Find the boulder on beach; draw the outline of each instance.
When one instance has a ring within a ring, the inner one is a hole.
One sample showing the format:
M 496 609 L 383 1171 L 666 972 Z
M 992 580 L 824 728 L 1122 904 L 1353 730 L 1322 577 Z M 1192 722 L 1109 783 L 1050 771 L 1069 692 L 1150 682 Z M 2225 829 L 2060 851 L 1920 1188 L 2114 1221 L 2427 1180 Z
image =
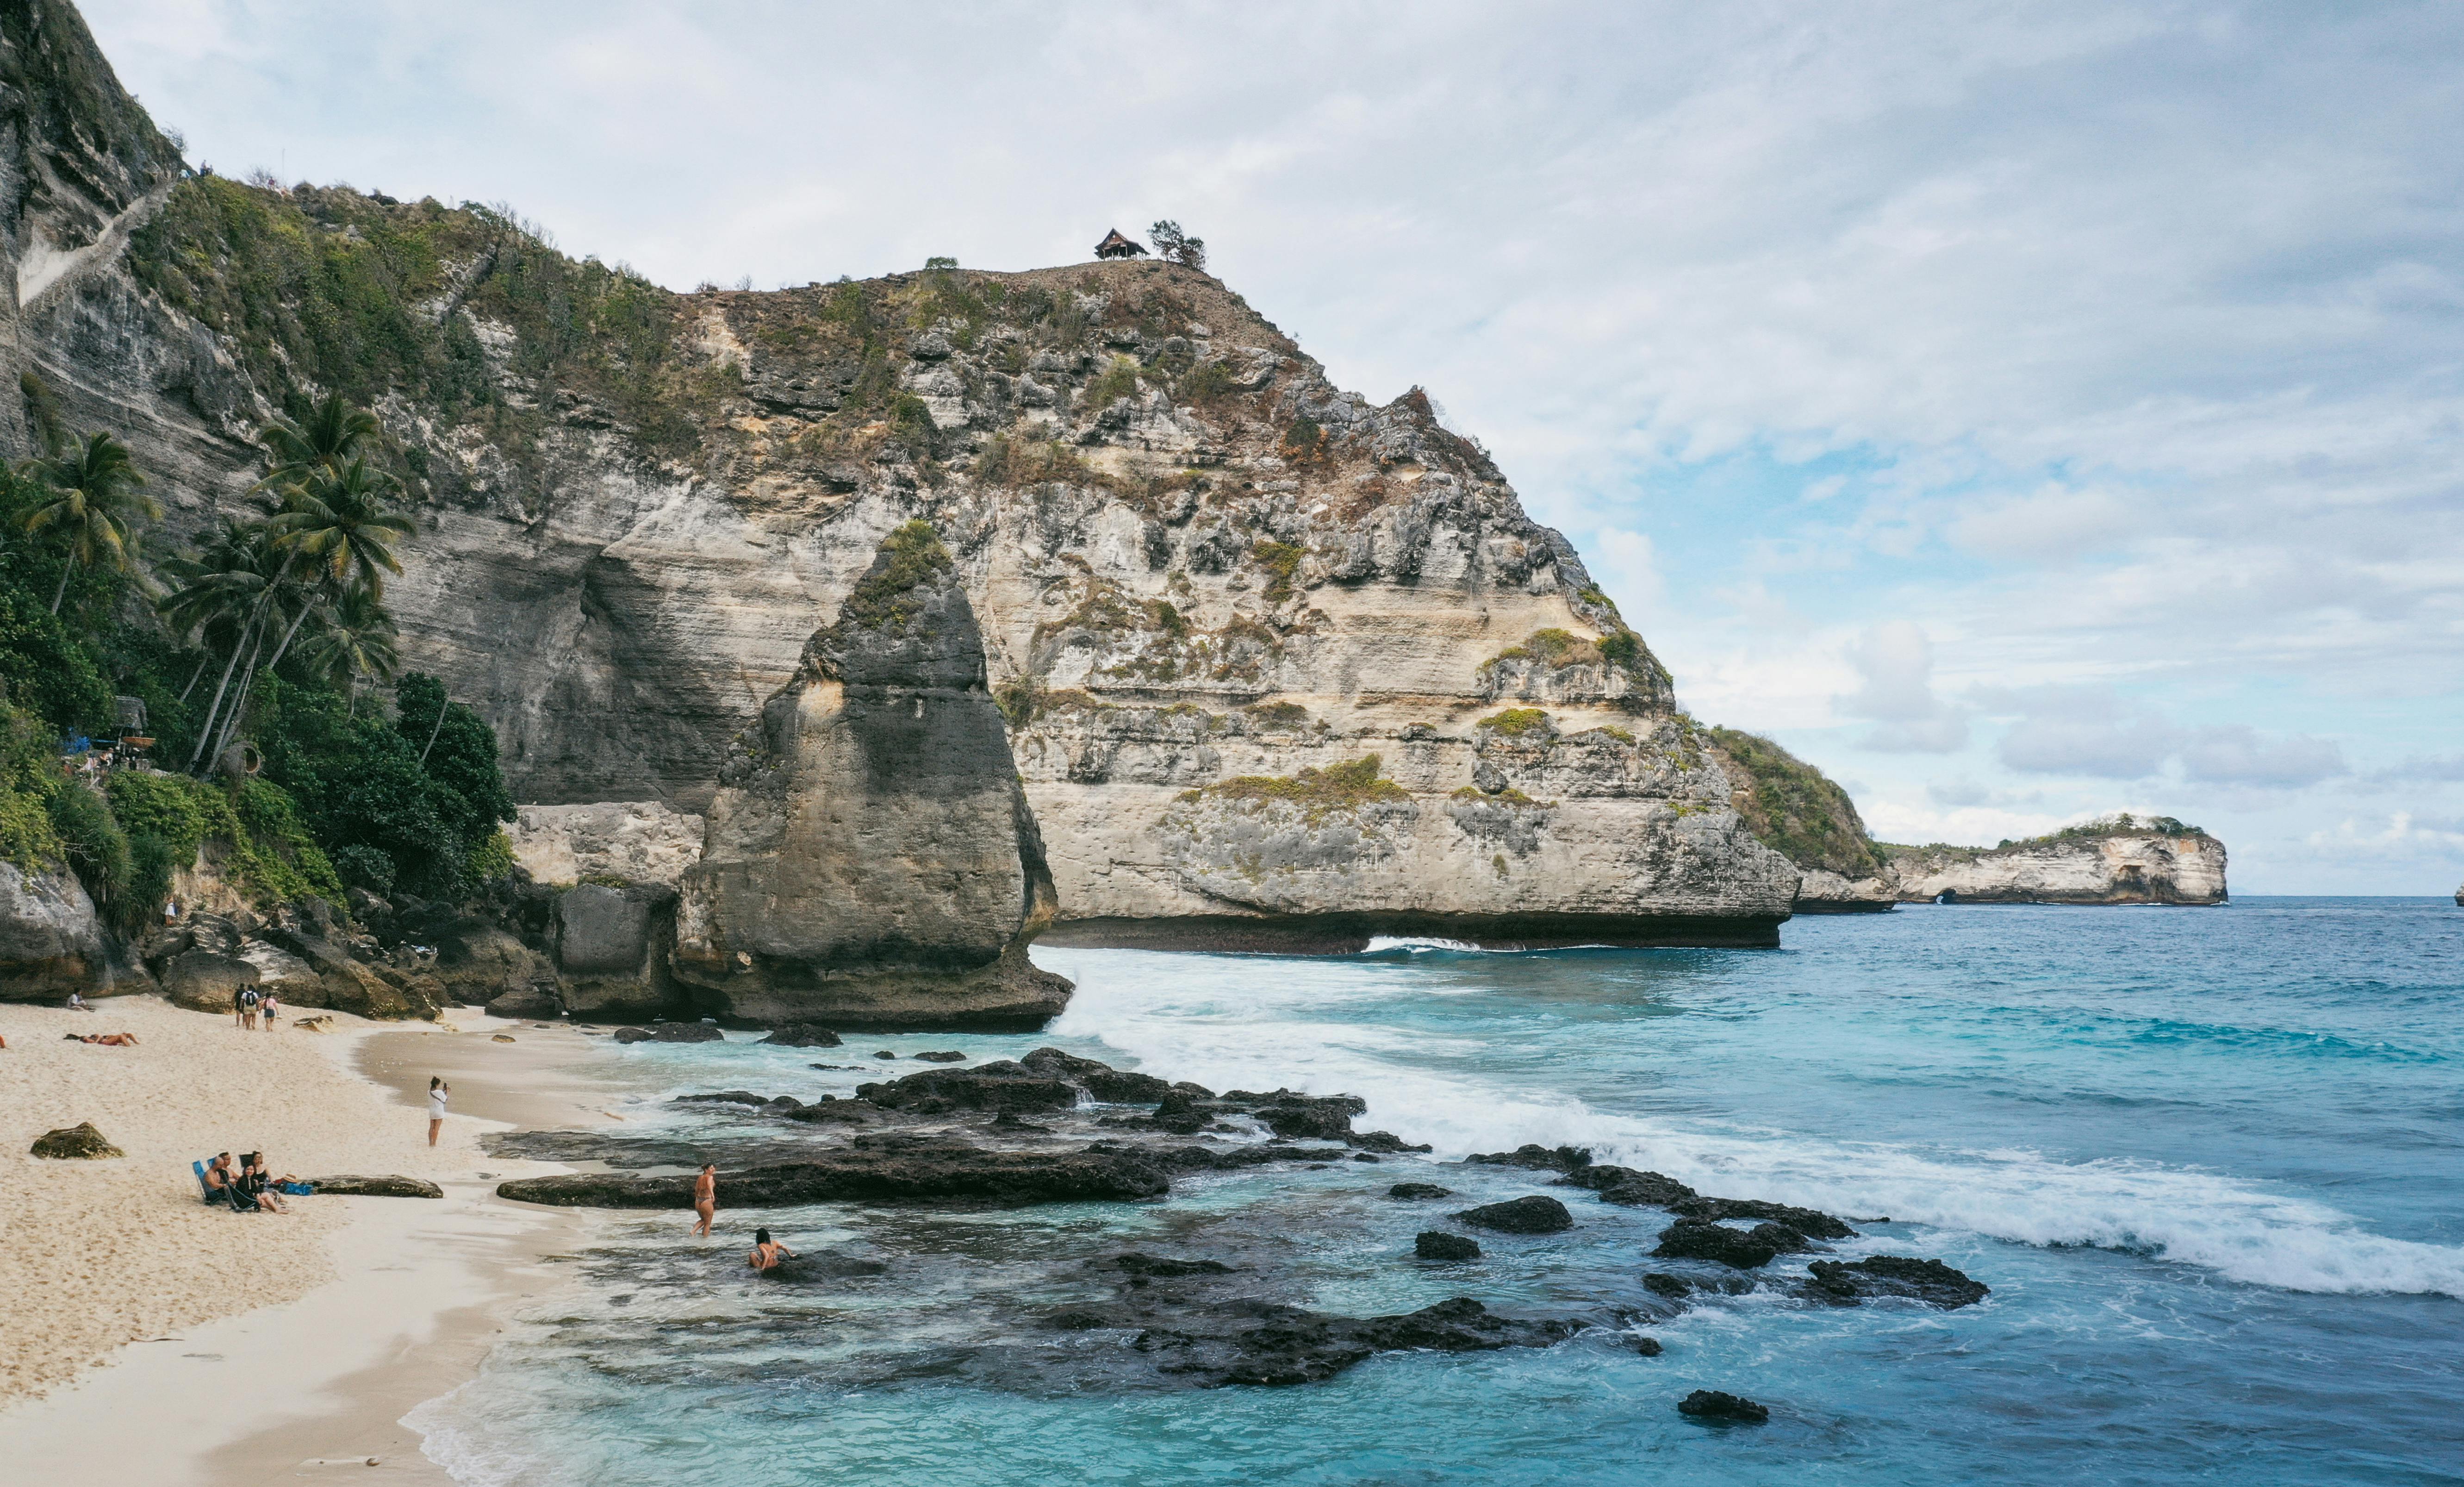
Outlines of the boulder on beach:
M 1573 1221 L 1564 1205 L 1555 1199 L 1538 1195 L 1532 1195 L 1504 1202 L 1483 1206 L 1453 1214 L 1457 1221 L 1504 1232 L 1540 1234 L 1558 1232 L 1573 1227 Z
M 90 1121 L 72 1127 L 49 1130 L 35 1140 L 31 1148 L 32 1156 L 52 1160 L 85 1160 L 121 1158 L 126 1154 L 108 1141 Z
M 158 977 L 166 1000 L 186 1010 L 213 1012 L 229 1012 L 241 989 L 260 985 L 260 969 L 246 959 L 205 948 L 192 948 L 165 960 Z
M 1726 1391 L 1697 1389 L 1676 1406 L 1680 1412 L 1691 1418 L 1710 1423 L 1760 1424 L 1768 1421 L 1770 1412 L 1767 1407 L 1752 1400 Z
M 484 1004 L 488 1015 L 513 1020 L 524 1020 L 558 1017 L 562 1014 L 563 1007 L 552 985 L 539 985 L 502 993 Z
M 1480 1259 L 1483 1253 L 1478 1243 L 1468 1237 L 1442 1232 L 1420 1232 L 1416 1237 L 1415 1248 L 1416 1256 L 1422 1259 L 1455 1262 Z

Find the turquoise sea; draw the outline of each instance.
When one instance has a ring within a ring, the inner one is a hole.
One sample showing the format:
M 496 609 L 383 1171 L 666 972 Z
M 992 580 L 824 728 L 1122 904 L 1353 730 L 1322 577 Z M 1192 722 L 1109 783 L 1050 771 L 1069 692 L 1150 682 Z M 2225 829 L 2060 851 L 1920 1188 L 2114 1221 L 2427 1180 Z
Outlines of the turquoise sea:
M 1179 1179 L 1167 1202 L 953 1214 L 835 1207 L 726 1214 L 731 1243 L 691 1244 L 680 1214 L 610 1214 L 578 1265 L 579 1285 L 512 1326 L 476 1381 L 414 1413 L 429 1454 L 465 1484 L 1114 1483 L 2464 1483 L 2464 913 L 2443 899 L 2249 899 L 2213 910 L 1916 906 L 1882 916 L 1792 921 L 1779 949 L 1481 953 L 1413 944 L 1322 960 L 1040 949 L 1035 959 L 1079 982 L 1071 1010 L 1042 1037 L 858 1035 L 838 1051 L 720 1045 L 608 1047 L 605 1073 L 637 1127 L 698 1140 L 750 1129 L 735 1118 L 667 1105 L 681 1091 L 738 1088 L 812 1099 L 913 1063 L 838 1072 L 880 1048 L 1012 1057 L 1041 1043 L 1209 1086 L 1359 1093 L 1375 1127 L 1436 1144 L 1431 1158 Z M 1324 1385 L 1186 1391 L 1141 1384 L 1119 1334 L 1054 1334 L 1023 1325 L 1024 1311 L 1087 1294 L 1083 1258 L 1127 1248 L 1268 1265 L 1320 1309 L 1369 1316 L 1467 1294 L 1500 1310 L 1612 1316 L 1642 1299 L 1643 1257 L 1666 1214 L 1609 1207 L 1527 1172 L 1444 1164 L 1523 1143 L 1573 1143 L 1722 1195 L 1783 1200 L 1866 1220 L 1842 1253 L 1937 1255 L 1993 1288 L 1987 1302 L 1949 1314 L 1894 1302 L 1839 1311 L 1752 1294 L 1532 1351 L 1383 1355 Z M 1442 1182 L 1468 1202 L 1553 1190 L 1579 1221 L 1558 1236 L 1489 1238 L 1480 1265 L 1440 1270 L 1408 1257 L 1431 1212 L 1381 1196 L 1397 1180 Z M 798 1248 L 874 1259 L 884 1272 L 790 1292 L 749 1279 L 739 1251 L 756 1221 Z M 1673 1409 L 1697 1387 L 1746 1393 L 1772 1409 L 1763 1427 L 1705 1428 Z

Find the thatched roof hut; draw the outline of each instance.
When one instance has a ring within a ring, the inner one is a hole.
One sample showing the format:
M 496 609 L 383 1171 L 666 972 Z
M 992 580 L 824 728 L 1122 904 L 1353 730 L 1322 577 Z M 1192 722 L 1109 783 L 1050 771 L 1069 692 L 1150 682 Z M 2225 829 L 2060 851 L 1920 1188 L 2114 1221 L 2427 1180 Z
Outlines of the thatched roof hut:
M 1103 259 L 1123 258 L 1146 255 L 1149 250 L 1121 233 L 1117 229 L 1110 230 L 1105 238 L 1095 246 L 1095 256 Z

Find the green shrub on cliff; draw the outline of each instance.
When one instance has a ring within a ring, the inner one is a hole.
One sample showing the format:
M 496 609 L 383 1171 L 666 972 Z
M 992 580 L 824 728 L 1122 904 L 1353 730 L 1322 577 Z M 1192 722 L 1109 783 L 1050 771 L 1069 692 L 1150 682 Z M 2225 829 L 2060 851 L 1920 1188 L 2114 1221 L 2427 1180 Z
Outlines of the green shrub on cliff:
M 913 617 L 914 604 L 907 597 L 913 588 L 953 566 L 953 560 L 929 522 L 916 519 L 891 532 L 880 552 L 888 561 L 876 560 L 850 593 L 843 609 L 844 620 L 868 629 L 902 627 Z
M 1545 711 L 1534 708 L 1508 708 L 1481 721 L 1478 726 L 1506 737 L 1519 739 L 1531 734 L 1548 732 L 1551 726 L 1549 716 Z
M 1858 879 L 1881 871 L 1883 859 L 1869 837 L 1851 799 L 1839 786 L 1771 740 L 1735 729 L 1715 726 L 1706 732 L 1730 782 L 1734 806 L 1755 838 L 1805 869 L 1821 869 Z
M 1397 783 L 1380 777 L 1381 756 L 1374 753 L 1357 760 L 1319 767 L 1305 767 L 1293 776 L 1244 776 L 1228 779 L 1179 796 L 1184 803 L 1214 799 L 1252 802 L 1279 801 L 1298 806 L 1312 824 L 1332 812 L 1353 810 L 1369 804 L 1407 802 L 1411 797 Z

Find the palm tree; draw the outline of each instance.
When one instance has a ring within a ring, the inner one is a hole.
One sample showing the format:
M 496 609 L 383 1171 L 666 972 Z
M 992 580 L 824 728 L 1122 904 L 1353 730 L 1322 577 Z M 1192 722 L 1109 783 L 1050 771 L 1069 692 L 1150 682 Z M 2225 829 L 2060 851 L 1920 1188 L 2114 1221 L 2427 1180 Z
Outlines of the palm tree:
M 339 599 L 323 610 L 321 626 L 302 644 L 303 660 L 314 670 L 347 688 L 350 713 L 355 715 L 357 695 L 363 678 L 380 682 L 391 679 L 399 664 L 395 624 L 370 587 L 354 583 L 343 589 Z
M 64 536 L 68 556 L 50 609 L 57 615 L 70 576 L 78 563 L 127 569 L 131 566 L 130 535 L 135 518 L 159 519 L 161 506 L 140 490 L 145 478 L 136 468 L 126 447 L 106 432 L 97 432 L 81 443 L 70 443 L 57 455 L 26 461 L 22 472 L 51 488 L 52 498 L 30 512 L 24 524 L 30 533 L 54 527 Z
M 179 587 L 158 602 L 158 610 L 182 638 L 193 632 L 222 633 L 231 638 L 231 652 L 208 713 L 202 721 L 189 766 L 213 756 L 208 745 L 215 742 L 233 674 L 245 654 L 250 659 L 237 698 L 244 699 L 262 643 L 264 621 L 286 598 L 304 610 L 306 597 L 291 574 L 293 560 L 268 522 L 225 518 L 205 548 L 197 556 L 173 559 L 163 567 Z
M 319 469 L 338 469 L 357 455 L 363 444 L 383 439 L 383 429 L 373 414 L 347 402 L 340 392 L 330 392 L 300 420 L 280 416 L 258 432 L 258 442 L 268 452 L 268 474 L 257 483 L 259 489 L 302 483 Z
M 408 517 L 385 509 L 399 481 L 356 456 L 345 465 L 328 465 L 312 471 L 305 478 L 280 487 L 283 509 L 270 523 L 279 540 L 301 559 L 303 566 L 337 592 L 346 581 L 363 584 L 381 600 L 385 573 L 403 570 L 391 548 L 391 538 L 412 533 L 416 526 Z

